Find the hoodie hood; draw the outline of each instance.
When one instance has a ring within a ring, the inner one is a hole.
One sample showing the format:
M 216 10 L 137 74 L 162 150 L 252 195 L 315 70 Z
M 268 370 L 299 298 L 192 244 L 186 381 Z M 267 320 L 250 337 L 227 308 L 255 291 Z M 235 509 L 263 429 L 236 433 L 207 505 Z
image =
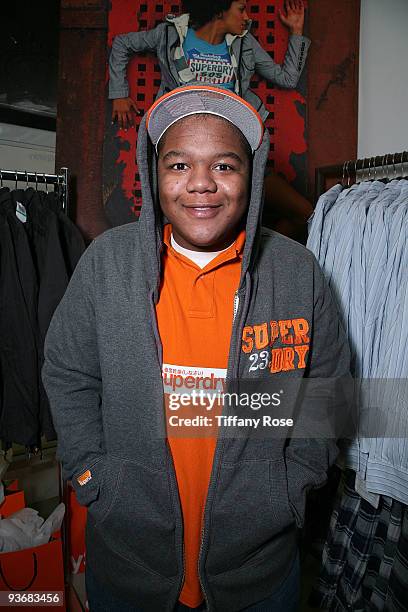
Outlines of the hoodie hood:
M 140 234 L 143 238 L 142 246 L 144 265 L 151 290 L 157 300 L 160 280 L 161 256 L 163 241 L 163 226 L 165 222 L 159 205 L 157 183 L 157 158 L 146 129 L 146 115 L 139 125 L 137 145 L 137 158 L 142 194 L 142 208 L 139 221 L 140 227 Z M 250 269 L 256 253 L 260 235 L 263 198 L 264 175 L 269 151 L 269 139 L 268 132 L 266 131 L 260 147 L 255 152 L 253 158 L 251 183 L 246 223 L 246 240 L 243 255 L 240 287 L 246 274 Z

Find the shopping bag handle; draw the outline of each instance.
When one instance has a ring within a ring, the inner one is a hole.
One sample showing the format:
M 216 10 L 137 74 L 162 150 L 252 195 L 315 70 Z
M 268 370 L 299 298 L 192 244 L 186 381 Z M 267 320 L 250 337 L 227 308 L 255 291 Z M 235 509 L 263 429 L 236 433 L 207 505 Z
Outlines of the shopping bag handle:
M 0 560 L 0 575 L 3 580 L 3 581 L 7 588 L 11 591 L 25 591 L 29 589 L 30 589 L 38 575 L 38 565 L 36 553 L 32 552 L 33 558 L 33 576 L 31 580 L 28 585 L 22 588 L 13 588 L 8 582 L 5 577 L 2 566 Z

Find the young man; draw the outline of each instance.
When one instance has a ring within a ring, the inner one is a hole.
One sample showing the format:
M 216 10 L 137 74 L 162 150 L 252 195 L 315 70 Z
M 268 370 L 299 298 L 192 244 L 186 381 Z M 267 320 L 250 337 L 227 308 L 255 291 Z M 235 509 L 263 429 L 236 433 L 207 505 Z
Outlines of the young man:
M 43 378 L 52 406 L 65 478 L 71 478 L 80 503 L 88 506 L 87 553 L 87 590 L 92 612 L 107 610 L 157 612 L 192 609 L 220 612 L 296 612 L 299 592 L 298 528 L 302 526 L 306 491 L 325 482 L 327 469 L 336 456 L 336 444 L 325 438 L 310 440 L 265 432 L 258 436 L 250 423 L 244 434 L 222 422 L 226 413 L 209 412 L 210 391 L 238 389 L 248 380 L 258 391 L 261 385 L 282 387 L 287 380 L 294 386 L 304 379 L 336 378 L 348 374 L 349 351 L 332 300 L 314 257 L 303 246 L 260 226 L 263 179 L 268 147 L 259 115 L 236 94 L 216 88 L 193 86 L 169 92 L 155 103 L 140 127 L 138 141 L 138 161 L 143 189 L 143 206 L 140 221 L 106 232 L 88 248 L 55 315 L 47 337 Z M 188 423 L 179 431 L 175 401 L 181 391 L 189 393 L 189 417 L 206 416 L 197 433 Z M 192 391 L 205 394 L 204 406 L 194 404 Z
M 151 52 L 156 53 L 161 72 L 161 83 L 158 96 L 180 86 L 198 83 L 218 86 L 233 91 L 252 104 L 264 121 L 268 114 L 259 97 L 249 89 L 251 79 L 255 72 L 275 85 L 285 88 L 295 88 L 302 72 L 310 43 L 309 39 L 303 36 L 304 12 L 303 0 L 286 0 L 285 13 L 279 12 L 280 20 L 291 32 L 283 65 L 276 64 L 249 31 L 251 23 L 247 14 L 245 0 L 217 0 L 210 2 L 199 0 L 184 0 L 183 7 L 186 12 L 178 17 L 170 15 L 154 29 L 147 31 L 130 32 L 116 36 L 113 41 L 109 65 L 110 74 L 109 89 L 109 98 L 113 99 L 112 119 L 117 120 L 120 127 L 125 128 L 133 123 L 133 112 L 139 112 L 135 103 L 129 96 L 129 90 L 126 78 L 126 70 L 129 59 L 133 54 Z

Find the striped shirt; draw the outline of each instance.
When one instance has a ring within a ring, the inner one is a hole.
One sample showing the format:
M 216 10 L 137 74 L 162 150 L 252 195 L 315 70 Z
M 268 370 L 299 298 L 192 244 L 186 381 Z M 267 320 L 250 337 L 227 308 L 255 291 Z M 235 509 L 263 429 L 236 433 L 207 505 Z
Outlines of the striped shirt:
M 342 320 L 348 335 L 352 354 L 352 369 L 354 377 L 371 383 L 362 387 L 359 404 L 370 411 L 372 406 L 380 407 L 382 417 L 386 416 L 384 437 L 359 438 L 350 443 L 344 453 L 345 465 L 355 470 L 364 481 L 367 491 L 389 496 L 408 505 L 408 352 L 406 348 L 408 344 L 408 180 L 402 179 L 384 183 L 378 181 L 364 182 L 343 190 L 338 184 L 320 197 L 309 223 L 308 248 L 313 251 L 323 269 L 335 296 Z

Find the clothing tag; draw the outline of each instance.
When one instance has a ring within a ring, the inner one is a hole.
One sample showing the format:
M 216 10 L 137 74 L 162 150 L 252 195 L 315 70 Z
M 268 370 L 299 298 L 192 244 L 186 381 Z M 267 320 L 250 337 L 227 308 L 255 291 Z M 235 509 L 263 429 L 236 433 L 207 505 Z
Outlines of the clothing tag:
M 19 202 L 16 202 L 16 216 L 22 223 L 26 223 L 27 219 L 27 214 L 25 206 Z
M 87 484 L 92 478 L 91 472 L 90 470 L 86 470 L 84 473 L 77 478 L 77 481 L 81 487 Z
M 365 500 L 369 503 L 376 509 L 378 509 L 380 497 L 380 495 L 367 491 L 365 481 L 359 477 L 359 476 L 356 472 L 355 483 L 355 489 L 358 494 Z

